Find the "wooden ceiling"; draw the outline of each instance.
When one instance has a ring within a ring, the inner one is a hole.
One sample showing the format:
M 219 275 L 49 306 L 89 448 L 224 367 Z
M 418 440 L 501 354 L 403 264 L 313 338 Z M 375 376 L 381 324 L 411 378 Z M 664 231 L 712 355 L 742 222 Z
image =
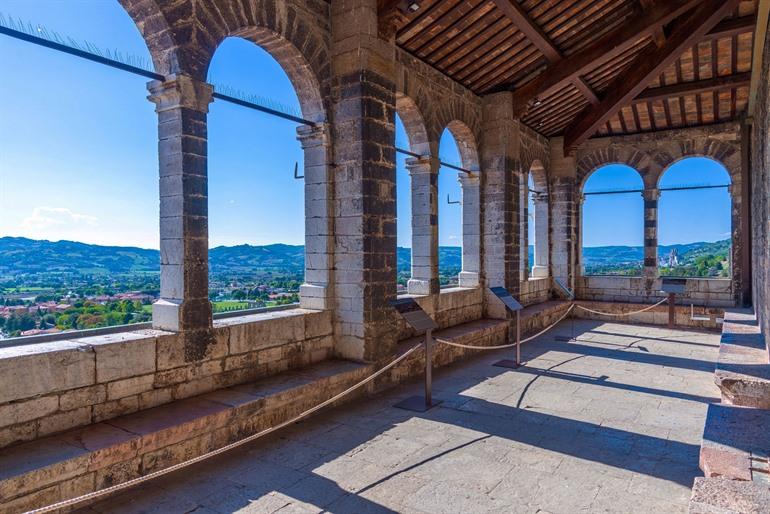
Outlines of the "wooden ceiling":
M 566 146 L 575 146 L 590 136 L 633 133 L 715 123 L 736 119 L 747 107 L 757 0 L 384 0 L 380 2 L 382 18 L 390 14 L 398 45 L 479 94 L 513 90 L 517 113 L 527 125 L 547 136 L 564 135 Z

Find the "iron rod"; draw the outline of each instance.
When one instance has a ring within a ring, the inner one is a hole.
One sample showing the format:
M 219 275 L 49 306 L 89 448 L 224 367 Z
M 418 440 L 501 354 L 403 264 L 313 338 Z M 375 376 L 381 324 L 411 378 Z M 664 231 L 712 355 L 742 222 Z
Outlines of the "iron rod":
M 89 52 L 78 49 L 40 37 L 32 35 L 6 27 L 0 25 L 0 33 L 11 37 L 51 49 L 59 51 L 78 57 L 105 65 L 148 78 L 156 80 L 165 80 L 163 75 L 134 66 Z
M 407 150 L 395 146 L 395 152 L 399 153 L 413 157 L 419 159 L 424 157 L 423 155 Z M 471 171 L 439 160 L 439 164 L 444 167 L 450 168 L 467 174 L 474 174 Z
M 229 102 L 237 105 L 255 110 L 301 124 L 312 126 L 316 125 L 314 122 L 263 106 L 234 97 L 220 93 L 214 92 L 213 95 L 214 98 Z
M 671 191 L 694 190 L 704 189 L 723 188 L 729 188 L 730 184 L 722 184 L 720 185 L 688 186 L 664 188 L 659 188 L 659 191 Z M 605 191 L 584 192 L 583 196 L 594 195 L 626 194 L 635 193 L 643 193 L 646 189 L 631 189 L 633 190 Z

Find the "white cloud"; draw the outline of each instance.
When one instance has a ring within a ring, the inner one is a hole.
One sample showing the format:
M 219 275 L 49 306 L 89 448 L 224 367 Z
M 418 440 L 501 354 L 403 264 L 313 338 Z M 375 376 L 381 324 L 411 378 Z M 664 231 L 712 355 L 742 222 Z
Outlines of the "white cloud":
M 98 218 L 93 216 L 77 213 L 67 208 L 59 207 L 35 207 L 31 215 L 22 221 L 22 228 L 33 231 L 42 231 L 53 228 L 73 228 L 77 226 L 88 226 L 93 227 L 98 226 Z

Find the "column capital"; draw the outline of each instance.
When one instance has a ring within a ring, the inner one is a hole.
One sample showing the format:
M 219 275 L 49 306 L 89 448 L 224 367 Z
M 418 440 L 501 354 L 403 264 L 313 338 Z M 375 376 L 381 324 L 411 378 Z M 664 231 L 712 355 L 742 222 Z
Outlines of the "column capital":
M 303 149 L 312 148 L 318 146 L 328 146 L 330 141 L 330 128 L 329 124 L 324 122 L 325 123 L 317 123 L 314 125 L 301 125 L 296 128 L 297 135 L 297 139 L 300 143 Z
M 469 173 L 459 172 L 458 176 L 458 180 L 462 188 L 476 187 L 480 187 L 480 175 L 477 173 Z
M 405 164 L 410 176 L 421 174 L 430 174 L 438 170 L 438 160 L 432 157 L 424 156 L 419 158 L 411 157 L 407 159 Z
M 210 84 L 195 79 L 187 75 L 169 75 L 165 81 L 155 80 L 146 84 L 150 94 L 147 99 L 156 104 L 156 112 L 160 113 L 172 109 L 185 108 L 204 113 L 208 113 L 209 105 L 212 101 L 214 89 Z
M 549 199 L 548 197 L 548 193 L 546 192 L 535 192 L 532 196 L 533 203 L 537 205 L 538 204 L 547 204 Z
M 659 200 L 660 196 L 660 190 L 657 188 L 647 188 L 642 191 L 642 196 L 645 201 L 655 201 Z

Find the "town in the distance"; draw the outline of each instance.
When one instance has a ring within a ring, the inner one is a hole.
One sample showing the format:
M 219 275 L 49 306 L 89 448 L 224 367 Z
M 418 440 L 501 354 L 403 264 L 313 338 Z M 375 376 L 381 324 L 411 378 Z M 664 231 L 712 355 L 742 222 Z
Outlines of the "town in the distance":
M 67 241 L 54 242 L 15 237 L 0 237 L 0 339 L 146 322 L 151 320 L 152 304 L 159 296 L 159 251 L 149 249 L 103 246 Z M 299 302 L 298 291 L 304 277 L 304 247 L 280 244 L 261 246 L 243 245 L 212 248 L 210 252 L 210 298 L 215 313 L 292 304 Z M 661 275 L 729 278 L 730 240 L 667 246 L 659 247 Z M 643 247 L 614 246 L 583 248 L 583 262 L 586 275 L 641 275 Z M 461 247 L 443 247 L 439 248 L 439 274 L 442 288 L 455 286 L 461 266 Z M 398 247 L 398 292 L 405 292 L 410 272 L 410 249 Z M 530 248 L 530 263 L 534 259 Z

